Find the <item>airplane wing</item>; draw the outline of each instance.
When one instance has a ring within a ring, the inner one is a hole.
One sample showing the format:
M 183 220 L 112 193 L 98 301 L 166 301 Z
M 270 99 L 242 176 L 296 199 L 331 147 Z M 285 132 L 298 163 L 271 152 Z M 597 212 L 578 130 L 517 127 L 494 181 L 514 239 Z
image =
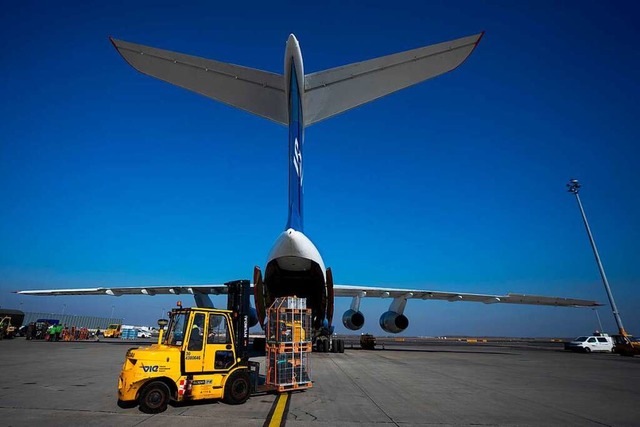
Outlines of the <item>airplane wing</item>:
M 305 113 L 304 121 L 307 126 L 373 100 L 455 69 L 469 56 L 479 42 L 484 33 L 373 59 L 306 75 L 305 80 L 304 109 Z
M 595 301 L 568 298 L 531 295 L 515 294 L 510 293 L 506 295 L 478 294 L 421 290 L 417 290 L 386 288 L 370 287 L 347 285 L 334 285 L 334 295 L 337 297 L 363 297 L 396 298 L 431 300 L 446 300 L 452 302 L 462 301 L 481 302 L 487 304 L 499 303 L 575 307 L 595 307 L 604 305 Z
M 110 38 L 113 45 L 127 62 L 138 71 L 197 93 L 252 113 L 284 125 L 288 125 L 287 104 L 284 90 L 283 75 L 183 54 Z
M 556 306 L 579 307 L 595 307 L 604 305 L 595 301 L 567 298 L 517 294 L 498 295 L 419 290 L 357 286 L 353 285 L 334 285 L 334 296 L 339 297 L 357 297 L 400 298 L 430 300 L 446 300 L 451 302 L 462 301 L 481 302 L 487 304 L 500 303 Z M 46 296 L 97 295 L 119 296 L 124 295 L 187 295 L 206 294 L 218 295 L 227 293 L 227 286 L 223 284 L 208 284 L 204 285 L 177 285 L 130 287 L 103 287 L 75 289 L 23 290 L 14 293 L 25 295 Z
M 156 286 L 130 287 L 102 287 L 78 289 L 63 289 L 33 290 L 15 291 L 15 293 L 24 295 L 47 296 L 93 295 L 107 295 L 111 296 L 132 295 L 146 295 L 151 296 L 164 294 L 165 295 L 182 295 L 208 294 L 218 295 L 227 293 L 227 286 L 223 284 L 212 284 L 208 285 L 178 285 Z

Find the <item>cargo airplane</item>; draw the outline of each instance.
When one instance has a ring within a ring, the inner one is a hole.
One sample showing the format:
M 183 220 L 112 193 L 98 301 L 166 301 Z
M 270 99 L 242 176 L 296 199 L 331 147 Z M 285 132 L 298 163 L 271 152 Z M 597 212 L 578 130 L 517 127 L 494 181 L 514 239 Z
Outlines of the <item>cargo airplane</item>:
M 295 36 L 290 34 L 286 44 L 283 75 L 112 39 L 114 47 L 132 67 L 143 73 L 254 114 L 288 127 L 288 218 L 284 230 L 277 238 L 268 256 L 264 272 L 257 265 L 253 272 L 253 287 L 255 306 L 252 310 L 253 324 L 259 322 L 264 326 L 265 312 L 275 298 L 294 295 L 305 298 L 312 313 L 315 345 L 322 351 L 327 351 L 327 338 L 333 329 L 334 297 L 352 297 L 350 308 L 342 315 L 342 323 L 348 330 L 359 330 L 366 321 L 359 307 L 363 297 L 390 298 L 390 307 L 379 319 L 380 328 L 389 333 L 400 333 L 408 327 L 410 320 L 403 314 L 408 299 L 482 302 L 486 304 L 501 303 L 585 307 L 598 306 L 598 302 L 576 299 L 516 294 L 501 295 L 370 287 L 334 284 L 332 271 L 325 264 L 317 248 L 303 232 L 303 162 L 304 128 L 363 104 L 455 69 L 468 57 L 478 44 L 483 33 L 305 75 L 300 46 Z M 84 289 L 33 290 L 18 292 L 27 295 L 125 295 L 192 294 L 198 306 L 213 307 L 209 294 L 225 293 L 225 285 L 167 285 L 169 286 L 103 287 Z

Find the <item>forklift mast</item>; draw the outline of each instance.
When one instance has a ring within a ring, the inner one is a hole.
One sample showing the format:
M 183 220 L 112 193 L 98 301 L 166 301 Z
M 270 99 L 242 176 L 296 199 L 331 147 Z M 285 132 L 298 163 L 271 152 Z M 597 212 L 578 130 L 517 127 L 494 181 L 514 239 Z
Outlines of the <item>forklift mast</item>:
M 226 283 L 228 289 L 228 300 L 227 309 L 232 311 L 233 323 L 235 337 L 237 355 L 242 359 L 243 363 L 248 362 L 249 332 L 250 298 L 250 284 L 248 280 L 238 280 Z

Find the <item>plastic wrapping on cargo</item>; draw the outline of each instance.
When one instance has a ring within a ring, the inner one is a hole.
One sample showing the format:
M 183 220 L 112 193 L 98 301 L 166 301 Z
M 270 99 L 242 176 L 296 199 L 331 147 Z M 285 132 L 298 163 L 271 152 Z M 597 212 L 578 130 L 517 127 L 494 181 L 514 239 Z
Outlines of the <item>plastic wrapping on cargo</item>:
M 137 330 L 133 329 L 122 329 L 120 338 L 123 340 L 133 340 L 137 338 Z

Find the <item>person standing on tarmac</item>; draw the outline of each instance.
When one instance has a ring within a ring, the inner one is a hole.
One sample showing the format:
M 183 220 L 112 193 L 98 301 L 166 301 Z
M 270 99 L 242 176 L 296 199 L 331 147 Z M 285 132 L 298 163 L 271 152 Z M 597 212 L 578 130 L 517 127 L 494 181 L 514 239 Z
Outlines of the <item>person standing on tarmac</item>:
M 51 341 L 53 340 L 54 330 L 54 326 L 52 325 L 48 325 L 48 327 L 46 331 L 46 337 L 45 337 L 47 341 Z

